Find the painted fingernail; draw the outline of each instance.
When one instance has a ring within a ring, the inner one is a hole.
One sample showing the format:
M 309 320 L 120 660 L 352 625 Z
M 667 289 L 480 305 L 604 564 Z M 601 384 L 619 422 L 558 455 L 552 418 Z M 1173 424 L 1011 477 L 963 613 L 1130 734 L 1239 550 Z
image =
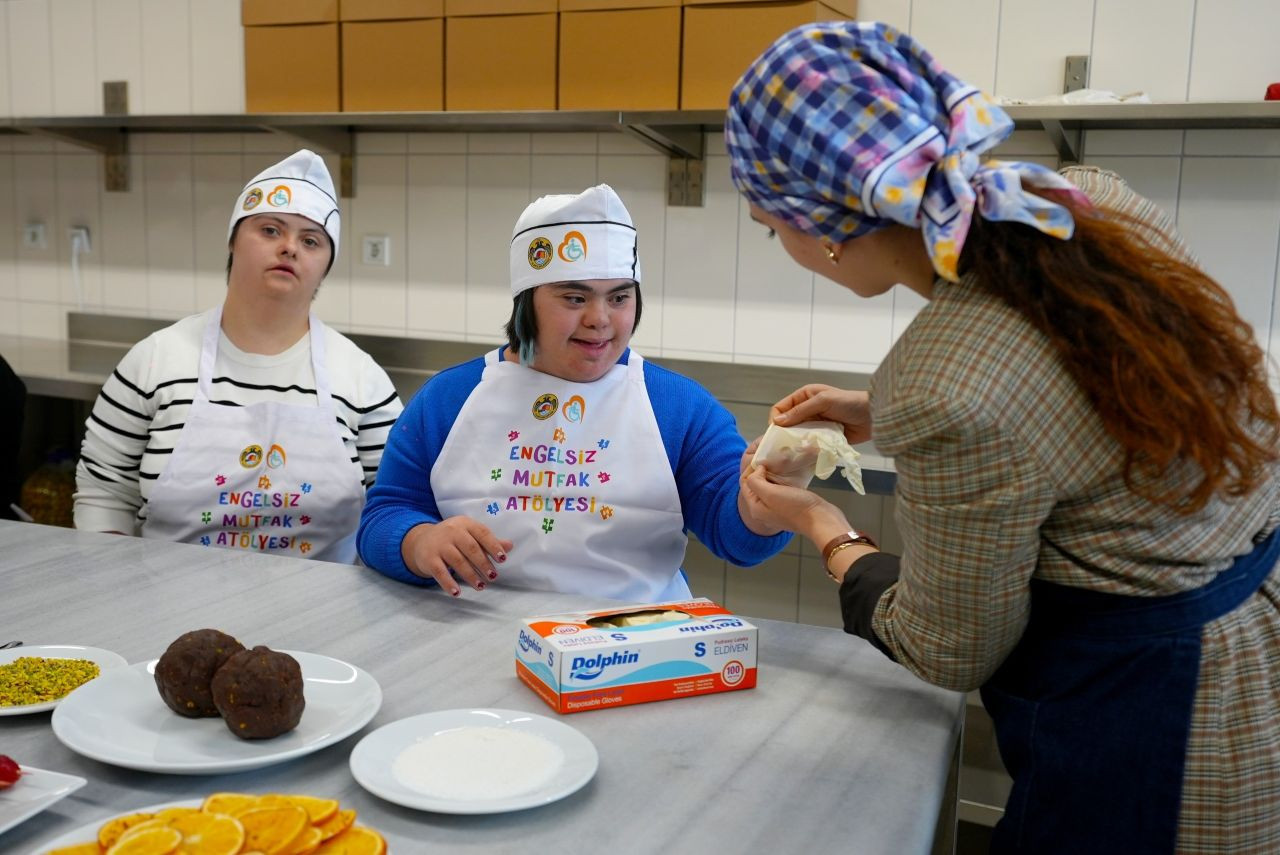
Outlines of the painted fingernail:
M 499 563 L 504 563 L 507 557 L 505 553 L 500 553 L 496 556 Z
M 460 595 L 460 590 L 456 588 L 455 588 L 451 590 L 451 592 L 452 596 L 457 597 Z
M 477 590 L 483 590 L 485 587 L 485 583 L 483 582 L 478 582 L 476 585 Z
M 496 571 L 490 571 L 489 575 L 488 573 L 488 577 L 491 581 L 492 580 L 496 579 L 498 575 Z

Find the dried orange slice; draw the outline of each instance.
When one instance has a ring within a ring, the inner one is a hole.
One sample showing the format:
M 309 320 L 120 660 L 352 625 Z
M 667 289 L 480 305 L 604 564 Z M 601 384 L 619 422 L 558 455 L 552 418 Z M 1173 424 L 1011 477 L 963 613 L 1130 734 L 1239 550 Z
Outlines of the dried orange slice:
M 200 810 L 207 813 L 225 814 L 234 816 L 243 811 L 255 807 L 259 797 L 249 794 L 229 792 L 220 792 L 209 795 L 202 804 Z
M 170 855 L 181 845 L 183 837 L 181 832 L 166 825 L 158 824 L 143 828 L 135 827 L 121 837 L 117 843 L 107 850 L 107 855 Z
M 260 806 L 267 806 L 285 804 L 292 804 L 302 808 L 307 812 L 310 824 L 321 824 L 337 813 L 339 806 L 338 800 L 304 795 L 286 794 L 269 794 L 259 797 L 258 802 Z
M 243 812 L 237 817 L 242 824 L 246 834 L 245 847 L 261 850 L 269 855 L 277 855 L 284 852 L 309 824 L 306 810 L 294 805 L 279 805 L 277 806 L 257 807 Z
M 96 842 L 87 842 L 85 843 L 77 844 L 48 851 L 45 855 L 101 855 L 102 850 Z
M 151 828 L 162 827 L 167 827 L 168 823 L 164 820 L 154 816 L 152 818 L 141 821 L 127 829 L 120 835 L 113 845 L 117 844 L 132 835 Z
M 155 815 L 151 813 L 135 813 L 114 818 L 100 827 L 97 840 L 99 846 L 103 849 L 108 849 L 117 842 L 124 832 L 141 823 L 153 819 Z
M 185 855 L 236 855 L 245 841 L 245 831 L 239 820 L 224 814 L 213 814 L 196 811 L 191 813 L 178 816 L 170 821 L 170 825 L 182 834 L 181 852 Z
M 315 855 L 385 855 L 387 848 L 386 842 L 379 833 L 363 826 L 352 826 L 337 836 L 324 842 L 316 851 Z
M 323 840 L 323 835 L 319 828 L 313 825 L 306 827 L 303 831 L 289 846 L 283 855 L 312 855 L 318 848 Z
M 326 821 L 317 825 L 322 834 L 322 840 L 327 840 L 338 835 L 353 825 L 356 814 L 356 810 L 339 810 Z

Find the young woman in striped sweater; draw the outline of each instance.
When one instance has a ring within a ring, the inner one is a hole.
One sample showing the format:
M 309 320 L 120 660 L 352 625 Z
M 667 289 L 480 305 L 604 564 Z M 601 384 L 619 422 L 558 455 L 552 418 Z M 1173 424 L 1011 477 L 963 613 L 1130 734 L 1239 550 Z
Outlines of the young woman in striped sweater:
M 310 313 L 311 302 L 338 251 L 341 219 L 332 182 L 322 158 L 304 149 L 259 174 L 240 192 L 230 221 L 227 297 L 222 305 L 158 331 L 134 346 L 108 378 L 89 418 L 77 472 L 76 528 L 154 537 L 202 545 L 354 563 L 354 536 L 368 485 L 373 483 L 388 432 L 403 407 L 386 372 L 347 338 L 323 324 Z

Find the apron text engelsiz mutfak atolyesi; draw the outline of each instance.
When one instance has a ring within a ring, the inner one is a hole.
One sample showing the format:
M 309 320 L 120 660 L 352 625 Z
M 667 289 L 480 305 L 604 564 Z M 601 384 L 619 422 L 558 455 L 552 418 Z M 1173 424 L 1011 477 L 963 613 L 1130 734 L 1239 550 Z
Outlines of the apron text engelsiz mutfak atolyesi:
M 487 353 L 482 378 L 462 407 L 431 472 L 431 486 L 443 519 L 462 514 L 485 523 L 495 535 L 515 543 L 500 571 L 500 580 L 523 587 L 591 594 L 643 603 L 689 597 L 689 589 L 680 568 L 687 542 L 679 493 L 645 386 L 642 358 L 632 350 L 600 379 L 586 384 L 563 380 L 503 358 L 501 349 Z
M 365 497 L 359 466 L 352 464 L 341 437 L 330 390 L 325 357 L 325 328 L 314 316 L 310 318 L 310 348 L 317 398 L 314 407 L 266 401 L 237 407 L 210 402 L 222 313 L 220 308 L 210 313 L 204 332 L 197 387 L 186 422 L 170 460 L 152 489 L 141 528 L 144 537 L 347 563 L 356 562 L 354 536 Z

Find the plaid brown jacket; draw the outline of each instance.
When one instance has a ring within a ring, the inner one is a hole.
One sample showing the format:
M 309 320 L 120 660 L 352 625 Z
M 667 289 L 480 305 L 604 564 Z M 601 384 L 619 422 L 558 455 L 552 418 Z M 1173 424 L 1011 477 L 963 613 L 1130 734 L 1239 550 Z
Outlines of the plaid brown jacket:
M 877 601 L 874 632 L 902 664 L 927 681 L 962 691 L 979 687 L 1017 644 L 1028 618 L 1030 578 L 1121 594 L 1158 596 L 1201 587 L 1280 523 L 1280 472 L 1244 499 L 1217 499 L 1189 518 L 1136 496 L 1122 482 L 1123 455 L 1042 334 L 971 278 L 957 283 L 938 282 L 931 302 L 917 315 L 874 376 L 871 394 L 875 440 L 880 451 L 894 458 L 898 475 L 896 518 L 904 542 L 899 581 Z M 1241 608 L 1205 627 L 1199 687 L 1194 709 L 1179 827 L 1179 852 L 1280 852 L 1280 573 L 1275 572 Z M 1150 221 L 1159 212 L 1106 172 L 1072 176 L 1100 203 L 1129 210 Z

